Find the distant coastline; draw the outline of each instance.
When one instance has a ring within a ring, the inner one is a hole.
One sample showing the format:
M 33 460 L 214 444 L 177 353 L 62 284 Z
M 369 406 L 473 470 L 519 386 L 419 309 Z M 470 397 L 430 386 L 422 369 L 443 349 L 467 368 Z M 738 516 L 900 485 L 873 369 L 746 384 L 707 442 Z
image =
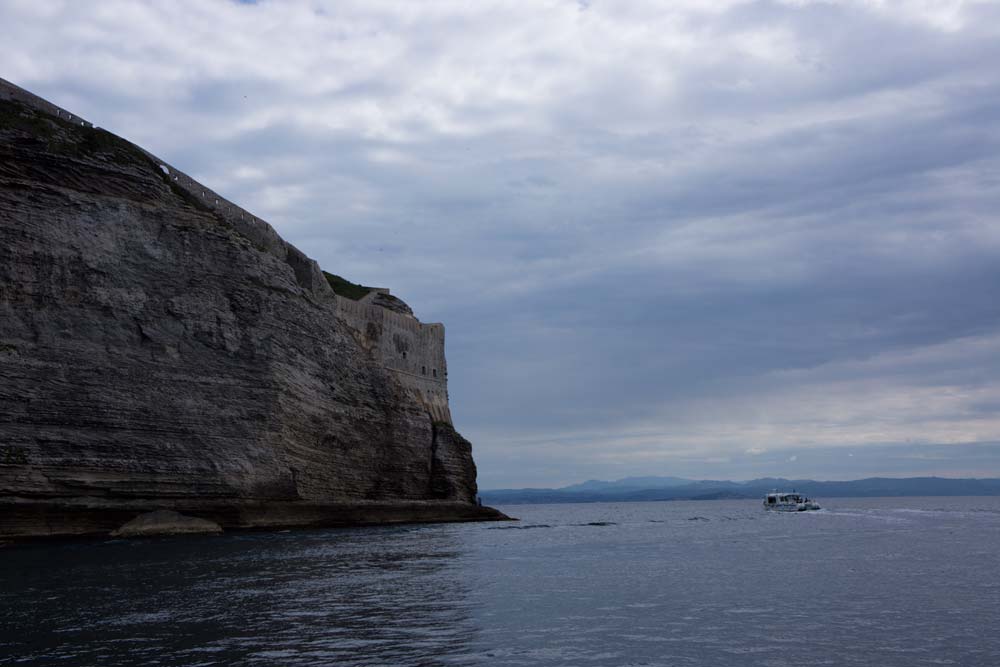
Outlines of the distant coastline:
M 741 482 L 718 480 L 694 480 L 671 477 L 642 477 L 609 481 L 591 480 L 583 483 L 555 489 L 500 489 L 479 491 L 483 502 L 493 505 L 567 503 L 662 501 L 679 500 L 755 499 L 774 489 L 796 489 L 818 498 L 843 497 L 954 496 L 1000 496 L 1000 478 L 964 478 L 958 479 L 934 477 L 892 478 L 870 478 L 847 481 L 819 481 L 804 479 L 764 478 Z

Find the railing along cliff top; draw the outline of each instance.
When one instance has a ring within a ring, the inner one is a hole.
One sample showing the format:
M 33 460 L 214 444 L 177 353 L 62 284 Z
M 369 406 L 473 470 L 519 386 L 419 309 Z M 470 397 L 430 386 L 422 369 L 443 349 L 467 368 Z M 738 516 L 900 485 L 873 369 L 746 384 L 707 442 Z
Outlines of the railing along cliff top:
M 142 147 L 132 144 L 158 166 L 172 182 L 197 199 L 208 209 L 220 217 L 257 246 L 290 265 L 300 286 L 318 295 L 329 296 L 333 294 L 317 263 L 292 245 L 282 239 L 270 224 L 230 201 Z M 98 128 L 94 124 L 0 77 L 0 99 L 14 100 L 43 112 L 89 128 Z

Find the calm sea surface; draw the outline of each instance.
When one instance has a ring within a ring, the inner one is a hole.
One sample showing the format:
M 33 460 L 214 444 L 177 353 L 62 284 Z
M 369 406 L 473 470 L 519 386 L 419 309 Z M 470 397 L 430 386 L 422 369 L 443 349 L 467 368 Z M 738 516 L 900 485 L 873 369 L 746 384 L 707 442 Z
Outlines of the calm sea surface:
M 788 665 L 1000 665 L 1000 498 L 896 498 L 892 499 L 822 499 L 824 511 L 789 515 L 764 513 L 758 500 L 523 506 L 501 508 L 523 520 L 517 523 L 414 526 L 0 547 L 0 665 L 493 665 Z

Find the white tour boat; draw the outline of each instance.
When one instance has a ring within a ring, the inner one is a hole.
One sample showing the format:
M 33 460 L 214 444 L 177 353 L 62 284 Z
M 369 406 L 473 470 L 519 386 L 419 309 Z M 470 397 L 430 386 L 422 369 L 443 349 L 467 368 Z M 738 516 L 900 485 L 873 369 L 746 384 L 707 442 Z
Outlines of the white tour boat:
M 816 502 L 800 494 L 793 492 L 789 493 L 783 492 L 773 492 L 767 494 L 763 502 L 764 508 L 771 511 L 795 512 L 799 511 L 820 510 L 820 505 Z

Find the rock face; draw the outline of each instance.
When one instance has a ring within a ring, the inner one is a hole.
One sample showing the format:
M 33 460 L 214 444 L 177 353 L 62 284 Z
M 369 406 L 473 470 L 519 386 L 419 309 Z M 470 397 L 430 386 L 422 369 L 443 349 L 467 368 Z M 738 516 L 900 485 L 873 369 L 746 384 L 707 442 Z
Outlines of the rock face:
M 168 510 L 158 510 L 153 512 L 146 513 L 138 516 L 111 533 L 112 536 L 119 537 L 189 534 L 211 534 L 223 532 L 221 526 L 213 521 L 184 515 Z
M 420 324 L 406 305 L 382 289 L 357 300 L 335 294 L 315 262 L 279 238 L 270 226 L 135 146 L 0 80 L 0 536 L 105 533 L 140 513 L 158 509 L 193 511 L 226 527 L 247 527 L 501 518 L 500 513 L 476 505 L 475 467 L 469 443 L 453 430 L 448 409 L 443 326 Z

